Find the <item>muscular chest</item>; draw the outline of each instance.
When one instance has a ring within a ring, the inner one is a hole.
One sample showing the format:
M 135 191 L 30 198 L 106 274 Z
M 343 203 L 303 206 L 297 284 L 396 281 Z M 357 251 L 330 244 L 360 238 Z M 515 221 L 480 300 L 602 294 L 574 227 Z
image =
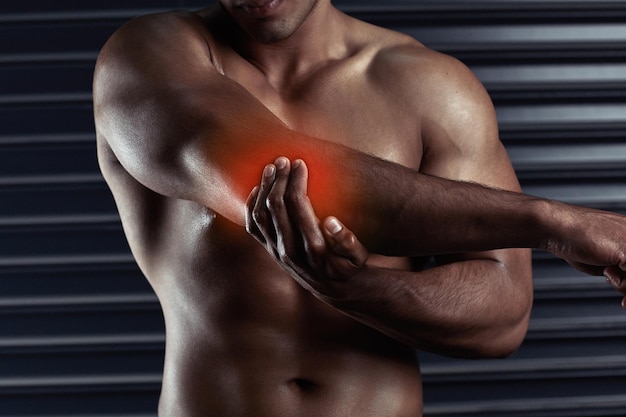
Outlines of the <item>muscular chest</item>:
M 277 89 L 256 69 L 243 66 L 228 75 L 247 89 L 291 129 L 318 138 L 342 144 L 372 155 L 418 169 L 422 156 L 421 138 L 419 134 L 418 115 L 411 109 L 405 107 L 397 97 L 369 80 L 366 71 L 353 64 L 334 63 L 316 71 L 310 75 L 294 81 L 286 80 L 287 88 Z

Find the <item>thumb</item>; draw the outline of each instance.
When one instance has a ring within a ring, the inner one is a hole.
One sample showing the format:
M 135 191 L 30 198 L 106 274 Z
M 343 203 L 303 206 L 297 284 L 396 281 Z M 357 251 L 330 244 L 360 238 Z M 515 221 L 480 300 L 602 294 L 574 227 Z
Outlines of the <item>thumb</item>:
M 363 266 L 369 257 L 369 252 L 361 243 L 353 232 L 344 225 L 335 217 L 330 216 L 324 220 L 323 225 L 324 236 L 327 244 L 332 251 L 338 255 L 346 258 L 356 266 L 359 267 Z

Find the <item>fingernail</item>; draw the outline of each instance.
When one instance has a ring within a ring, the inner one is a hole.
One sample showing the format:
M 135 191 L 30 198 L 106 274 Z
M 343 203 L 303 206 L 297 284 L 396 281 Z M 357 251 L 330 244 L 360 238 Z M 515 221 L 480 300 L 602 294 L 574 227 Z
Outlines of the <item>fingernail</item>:
M 614 286 L 614 281 L 612 277 L 607 273 L 606 274 L 606 271 L 604 275 L 606 280 L 609 285 Z
M 621 280 L 620 278 L 615 276 L 612 274 L 607 273 L 606 272 L 605 277 L 609 284 L 616 288 L 620 286 L 621 282 Z
M 299 168 L 302 162 L 302 160 L 298 159 L 296 159 L 292 164 L 293 168 Z
M 263 175 L 266 177 L 270 177 L 274 175 L 275 171 L 275 166 L 273 165 L 268 165 L 264 167 Z
M 335 217 L 331 218 L 327 221 L 327 230 L 332 234 L 336 234 L 340 232 L 343 228 L 341 224 Z
M 282 169 L 286 167 L 287 163 L 287 159 L 283 157 L 280 157 L 276 159 L 275 164 L 278 169 Z

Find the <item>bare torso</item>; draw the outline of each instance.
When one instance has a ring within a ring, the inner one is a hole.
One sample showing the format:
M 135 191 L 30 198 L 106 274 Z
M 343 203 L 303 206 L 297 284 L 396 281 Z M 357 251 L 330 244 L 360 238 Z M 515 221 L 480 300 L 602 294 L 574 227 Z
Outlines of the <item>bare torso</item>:
M 160 416 L 337 417 L 419 417 L 422 408 L 420 371 L 414 350 L 354 320 L 317 300 L 278 267 L 265 250 L 240 227 L 197 203 L 161 196 L 140 185 L 113 161 L 111 169 L 123 186 L 114 188 L 117 200 L 126 202 L 119 209 L 133 253 L 157 293 L 163 308 L 167 332 L 167 345 Z M 366 39 L 359 40 L 360 26 L 356 26 L 353 50 L 343 58 L 327 64 L 280 92 L 269 83 L 261 71 L 207 32 L 224 73 L 245 87 L 292 129 L 314 136 L 341 143 L 359 150 L 418 169 L 422 159 L 422 145 L 415 113 L 376 79 L 382 72 L 374 67 L 381 45 L 366 46 Z M 372 256 L 371 262 L 408 269 L 409 261 Z M 395 35 L 381 29 L 379 35 L 392 44 Z M 361 138 L 355 142 L 346 142 L 346 138 Z

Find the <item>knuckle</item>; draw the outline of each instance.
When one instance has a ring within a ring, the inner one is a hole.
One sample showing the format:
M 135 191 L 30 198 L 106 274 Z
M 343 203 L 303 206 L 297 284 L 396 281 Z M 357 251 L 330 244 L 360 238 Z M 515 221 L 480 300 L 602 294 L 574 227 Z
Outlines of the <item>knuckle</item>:
M 266 205 L 267 209 L 271 212 L 276 212 L 284 209 L 285 205 L 284 199 L 281 195 L 271 194 L 267 197 L 266 201 Z
M 294 264 L 293 261 L 293 254 L 289 253 L 289 251 L 284 248 L 280 248 L 277 252 L 278 258 L 282 263 L 289 266 Z
M 252 218 L 256 224 L 262 224 L 264 223 L 266 218 L 266 214 L 264 210 L 260 209 L 259 207 L 255 207 L 255 208 L 252 212 Z
M 309 263 L 312 267 L 317 268 L 321 267 L 325 262 L 326 253 L 325 251 L 325 247 L 318 242 L 314 241 L 315 242 L 309 242 L 306 249 L 307 257 Z
M 286 203 L 287 203 L 289 207 L 297 207 L 301 205 L 303 200 L 303 196 L 299 193 L 296 192 L 292 190 L 291 190 L 286 193 L 285 197 Z

